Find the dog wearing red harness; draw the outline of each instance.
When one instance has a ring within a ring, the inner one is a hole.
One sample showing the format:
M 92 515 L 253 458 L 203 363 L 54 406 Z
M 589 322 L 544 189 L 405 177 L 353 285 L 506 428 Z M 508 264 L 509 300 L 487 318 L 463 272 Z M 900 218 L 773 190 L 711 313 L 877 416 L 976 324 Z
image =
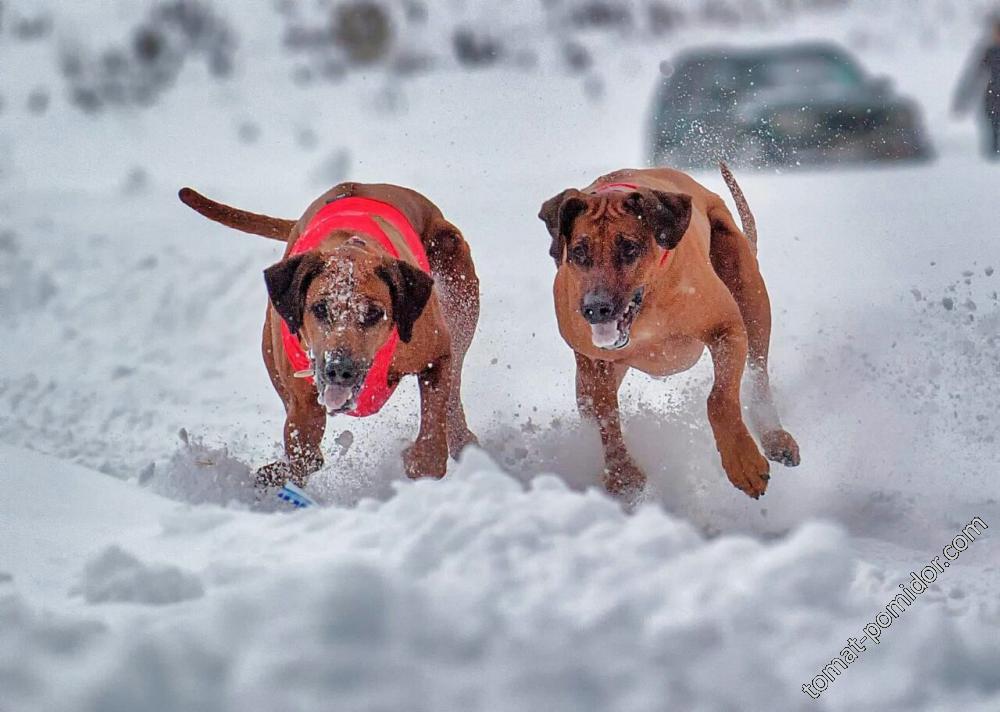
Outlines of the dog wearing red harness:
M 792 467 L 800 462 L 798 445 L 780 423 L 770 389 L 768 371 L 771 314 L 769 298 L 756 259 L 756 227 L 747 202 L 729 169 L 722 165 L 723 176 L 736 201 L 744 229 L 738 228 L 722 199 L 680 171 L 670 169 L 622 170 L 603 176 L 582 190 L 567 189 L 544 203 L 539 214 L 551 236 L 550 254 L 557 265 L 554 296 L 559 332 L 576 354 L 576 399 L 582 416 L 597 421 L 604 450 L 604 484 L 610 492 L 632 499 L 642 491 L 647 479 L 626 449 L 621 429 L 617 391 L 630 367 L 659 378 L 691 368 L 709 348 L 716 378 L 708 400 L 708 416 L 725 472 L 734 486 L 755 499 L 764 493 L 770 476 L 767 458 Z M 764 448 L 763 456 L 742 417 L 741 390 L 745 363 L 748 367 L 749 421 Z
M 321 443 L 328 416 L 367 417 L 380 411 L 404 375 L 417 374 L 420 394 L 420 429 L 415 442 L 403 452 L 404 468 L 409 477 L 443 477 L 449 453 L 454 457 L 477 440 L 468 427 L 461 399 L 462 366 L 479 318 L 479 285 L 468 245 L 461 234 L 428 199 L 411 189 L 385 184 L 342 183 L 315 200 L 297 222 L 238 210 L 209 199 L 186 187 L 179 192 L 180 200 L 207 218 L 235 229 L 287 242 L 283 259 L 263 272 L 269 297 L 263 335 L 263 354 L 268 373 L 286 409 L 284 436 L 286 460 L 266 465 L 258 471 L 258 486 L 280 485 L 289 480 L 301 486 L 323 463 Z

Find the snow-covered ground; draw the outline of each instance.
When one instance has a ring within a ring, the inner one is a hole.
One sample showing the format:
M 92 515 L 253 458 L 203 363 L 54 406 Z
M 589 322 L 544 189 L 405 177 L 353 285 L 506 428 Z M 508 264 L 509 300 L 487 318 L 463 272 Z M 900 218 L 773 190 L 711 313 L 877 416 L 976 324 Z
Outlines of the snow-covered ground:
M 738 176 L 758 219 L 761 262 L 775 306 L 772 371 L 783 419 L 802 447 L 803 465 L 791 471 L 775 466 L 767 496 L 755 503 L 731 487 L 721 471 L 704 415 L 710 364 L 662 382 L 632 374 L 623 387 L 626 439 L 651 478 L 650 502 L 629 516 L 598 490 L 598 436 L 575 415 L 571 353 L 557 335 L 549 290 L 553 270 L 537 208 L 546 197 L 610 169 L 641 163 L 646 107 L 662 60 L 687 44 L 734 38 L 720 29 L 623 48 L 594 40 L 606 96 L 599 102 L 556 69 L 445 70 L 403 81 L 372 71 L 335 84 L 293 85 L 269 7 L 228 13 L 243 42 L 234 78 L 222 84 L 192 63 L 154 109 L 83 116 L 57 97 L 41 116 L 21 108 L 38 85 L 56 86 L 52 43 L 0 45 L 0 451 L 0 710 L 687 710 L 996 710 L 1000 708 L 1000 496 L 996 423 L 1000 391 L 999 167 L 978 160 L 972 127 L 948 117 L 949 92 L 975 38 L 973 15 L 930 0 L 817 16 L 744 35 L 748 43 L 829 36 L 852 45 L 867 66 L 921 101 L 940 156 L 928 165 L 868 169 L 743 173 Z M 186 183 L 235 205 L 292 217 L 329 184 L 345 178 L 410 184 L 435 200 L 471 242 L 483 286 L 483 317 L 466 366 L 466 409 L 483 444 L 439 482 L 410 483 L 402 474 L 398 453 L 415 431 L 416 387 L 407 382 L 377 419 L 331 422 L 326 465 L 309 486 L 324 507 L 296 513 L 254 503 L 248 473 L 276 454 L 283 414 L 259 359 L 259 334 L 266 298 L 260 271 L 280 256 L 279 245 L 214 226 L 177 203 L 175 190 Z M 992 527 L 815 701 L 800 690 L 976 515 Z M 136 6 L 96 2 L 57 4 L 57 36 L 92 27 L 91 41 L 113 40 Z M 718 175 L 698 177 L 724 195 Z

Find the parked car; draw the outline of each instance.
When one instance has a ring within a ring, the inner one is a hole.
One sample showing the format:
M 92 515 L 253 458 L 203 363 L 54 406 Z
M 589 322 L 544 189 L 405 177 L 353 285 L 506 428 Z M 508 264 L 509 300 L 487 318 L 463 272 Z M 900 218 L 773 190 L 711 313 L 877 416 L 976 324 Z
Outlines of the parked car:
M 653 165 L 701 166 L 723 159 L 744 165 L 777 165 L 878 160 L 923 159 L 933 154 L 916 102 L 895 93 L 889 79 L 869 76 L 847 52 L 826 42 L 751 49 L 716 48 L 686 52 L 673 63 L 673 72 L 661 82 L 654 100 L 649 158 Z

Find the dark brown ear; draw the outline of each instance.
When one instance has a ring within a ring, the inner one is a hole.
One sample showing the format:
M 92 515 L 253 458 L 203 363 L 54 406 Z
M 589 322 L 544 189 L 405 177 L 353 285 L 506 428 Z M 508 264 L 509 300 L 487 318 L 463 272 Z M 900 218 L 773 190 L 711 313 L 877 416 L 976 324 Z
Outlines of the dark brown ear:
M 583 197 L 583 193 L 576 189 L 567 189 L 543 203 L 538 216 L 545 224 L 552 238 L 549 253 L 558 267 L 561 263 L 565 245 L 572 229 L 573 220 L 586 210 L 587 204 Z
M 314 252 L 307 252 L 300 255 L 295 255 L 273 265 L 263 272 L 271 303 L 287 324 L 291 333 L 297 333 L 302 327 L 306 292 L 312 280 L 323 269 L 324 259 Z
M 376 268 L 376 274 L 385 281 L 389 288 L 392 304 L 392 315 L 401 340 L 406 344 L 411 340 L 413 325 L 419 317 L 431 295 L 434 281 L 428 274 L 404 261 L 398 260 L 390 260 Z
M 691 195 L 654 190 L 633 192 L 626 197 L 624 207 L 649 225 L 658 244 L 665 249 L 671 250 L 675 248 L 687 230 L 691 217 Z

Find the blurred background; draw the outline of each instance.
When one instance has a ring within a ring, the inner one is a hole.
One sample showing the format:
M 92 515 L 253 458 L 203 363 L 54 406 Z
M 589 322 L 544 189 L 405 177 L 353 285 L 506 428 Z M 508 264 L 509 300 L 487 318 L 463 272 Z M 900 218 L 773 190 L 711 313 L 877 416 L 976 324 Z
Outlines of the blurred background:
M 623 163 L 699 166 L 723 157 L 740 166 L 763 167 L 931 159 L 937 151 L 972 150 L 974 122 L 950 115 L 953 93 L 991 31 L 992 0 L 887 0 L 495 0 L 274 0 L 246 6 L 214 0 L 92 0 L 76 3 L 4 0 L 0 5 L 0 178 L 30 180 L 58 164 L 66 178 L 92 180 L 94 167 L 127 190 L 138 190 L 158 172 L 128 149 L 153 123 L 144 114 L 170 115 L 175 133 L 168 164 L 203 155 L 206 144 L 229 155 L 292 150 L 317 186 L 348 176 L 380 146 L 396 119 L 419 113 L 424 131 L 470 132 L 484 157 L 490 156 L 484 133 L 519 135 L 524 122 L 544 124 L 526 140 L 533 145 L 575 130 L 581 113 L 605 117 L 600 129 Z M 480 98 L 473 90 L 484 79 L 518 91 Z M 359 121 L 382 128 L 373 146 L 354 133 Z M 494 119 L 486 129 L 455 120 L 479 113 Z M 120 130 L 121 145 L 108 150 L 98 136 Z M 414 96 L 426 93 L 438 96 L 438 116 Z M 57 156 L 24 134 L 43 140 L 59 137 Z M 294 88 L 293 97 L 270 89 L 275 83 Z M 191 100 L 203 109 L 191 117 Z

